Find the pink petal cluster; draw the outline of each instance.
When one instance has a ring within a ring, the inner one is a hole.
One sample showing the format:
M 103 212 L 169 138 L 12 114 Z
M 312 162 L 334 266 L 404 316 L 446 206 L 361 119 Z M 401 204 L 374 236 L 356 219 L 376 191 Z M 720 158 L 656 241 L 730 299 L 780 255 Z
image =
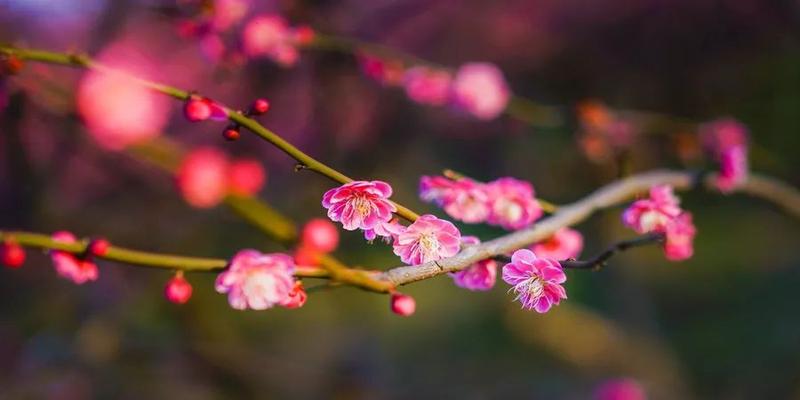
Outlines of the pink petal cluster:
M 550 259 L 537 257 L 532 251 L 525 249 L 514 251 L 510 262 L 503 267 L 502 277 L 504 281 L 510 285 L 517 296 L 515 300 L 520 301 L 524 309 L 533 309 L 540 313 L 545 313 L 553 306 L 559 304 L 561 300 L 567 298 L 566 292 L 562 284 L 566 281 L 566 277 L 561 266 L 558 261 Z
M 411 265 L 416 265 L 452 256 L 459 252 L 461 233 L 451 222 L 441 219 L 429 214 L 421 216 L 398 235 L 393 246 L 394 253 L 399 256 L 404 263 Z
M 328 191 L 323 195 L 322 204 L 328 211 L 328 217 L 335 222 L 341 222 L 345 230 L 352 231 L 358 229 L 373 230 L 392 218 L 392 213 L 396 211 L 396 206 L 389 199 L 392 193 L 392 187 L 384 181 L 354 181 Z
M 748 130 L 743 124 L 733 118 L 725 118 L 704 124 L 700 129 L 701 139 L 705 146 L 720 165 L 720 170 L 717 176 L 715 184 L 720 191 L 727 193 L 735 189 L 747 180 L 749 173 L 747 151 L 748 153 Z
M 200 208 L 209 208 L 218 205 L 228 193 L 243 196 L 253 196 L 262 188 L 266 180 L 266 173 L 263 167 L 258 161 L 251 159 L 241 159 L 231 160 L 221 151 L 213 147 L 198 147 L 185 156 L 177 170 L 176 177 L 177 186 L 185 200 L 192 206 Z
M 71 253 L 53 249 L 50 253 L 51 259 L 57 272 L 60 276 L 70 280 L 77 284 L 81 284 L 98 279 L 98 272 L 97 265 L 89 259 L 82 259 Z M 52 239 L 58 242 L 67 243 L 76 243 L 77 239 L 72 233 L 64 231 L 60 231 L 52 234 Z
M 576 230 L 568 228 L 561 228 L 555 232 L 555 234 L 549 238 L 532 246 L 531 250 L 539 257 L 560 260 L 564 260 L 578 257 L 583 248 L 583 236 Z
M 307 294 L 305 290 L 301 281 L 295 281 L 294 285 L 285 299 L 280 302 L 280 305 L 286 308 L 292 309 L 299 308 L 303 306 L 307 300 Z
M 489 197 L 491 206 L 491 212 L 487 220 L 489 224 L 498 225 L 508 230 L 516 230 L 526 227 L 542 216 L 542 210 L 535 196 L 533 186 L 527 182 L 508 177 L 498 179 L 485 185 Z
M 245 26 L 242 33 L 242 47 L 245 54 L 250 57 L 266 57 L 271 59 L 282 66 L 288 67 L 292 66 L 297 62 L 299 55 L 297 45 L 310 40 L 314 36 L 309 34 L 309 28 L 305 26 L 293 29 L 282 16 L 273 14 L 264 14 L 252 18 Z
M 439 206 L 452 218 L 467 223 L 478 223 L 485 222 L 490 215 L 491 207 L 488 194 L 485 189 L 485 185 L 467 178 L 453 180 L 439 176 L 423 176 L 420 180 L 419 190 L 421 199 L 429 202 L 433 202 Z
M 366 240 L 370 242 L 374 241 L 377 237 L 381 237 L 387 244 L 394 242 L 397 238 L 399 234 L 405 231 L 406 227 L 402 225 L 395 219 L 388 222 L 383 222 L 378 224 L 372 229 L 368 229 L 364 230 L 364 236 Z
M 424 67 L 414 67 L 407 70 L 404 75 L 403 84 L 407 95 L 411 100 L 421 104 L 440 106 L 446 104 L 449 97 L 450 85 L 452 78 L 450 73 L 444 70 L 440 70 Z
M 284 254 L 263 254 L 255 250 L 241 250 L 232 258 L 227 269 L 218 275 L 215 285 L 216 292 L 227 294 L 229 303 L 232 308 L 240 310 L 248 309 L 262 310 L 286 303 L 291 303 L 290 295 L 294 287 L 294 279 L 292 275 L 294 271 L 295 265 L 291 257 Z
M 363 73 L 368 77 L 386 86 L 393 86 L 400 85 L 403 81 L 405 73 L 405 68 L 401 62 L 392 60 L 385 59 L 365 53 L 358 53 L 357 59 Z
M 583 151 L 589 159 L 595 162 L 605 162 L 615 154 L 630 147 L 633 143 L 637 133 L 637 128 L 632 122 L 621 117 L 603 103 L 597 101 L 589 100 L 580 103 L 577 108 L 577 114 L 580 124 L 579 143 Z
M 486 259 L 478 262 L 460 271 L 450 274 L 455 284 L 460 287 L 474 291 L 484 291 L 489 290 L 495 285 L 497 272 L 497 262 L 492 259 Z M 474 245 L 480 242 L 477 237 L 471 236 L 463 236 L 461 242 L 466 245 Z
M 480 119 L 487 120 L 494 119 L 504 111 L 511 97 L 511 92 L 500 69 L 495 65 L 488 63 L 468 63 L 463 65 L 458 69 L 452 82 L 451 93 L 453 104 Z
M 593 397 L 594 400 L 647 400 L 646 392 L 640 383 L 630 378 L 622 378 L 620 379 L 615 379 L 604 382 L 595 389 Z
M 631 204 L 623 213 L 622 219 L 624 224 L 641 234 L 652 232 L 660 232 L 665 235 L 664 250 L 666 258 L 673 261 L 678 261 L 690 258 L 693 254 L 693 240 L 696 233 L 696 229 L 693 223 L 691 213 L 681 209 L 677 198 L 673 193 L 672 187 L 667 185 L 659 185 L 651 188 L 649 198 L 638 200 Z
M 622 216 L 623 223 L 638 233 L 642 234 L 655 231 L 664 231 L 667 225 L 671 220 L 680 215 L 682 211 L 679 205 L 679 199 L 674 195 L 672 187 L 667 185 L 657 185 L 650 188 L 650 197 L 645 199 L 638 200 L 631 204 L 624 212 Z

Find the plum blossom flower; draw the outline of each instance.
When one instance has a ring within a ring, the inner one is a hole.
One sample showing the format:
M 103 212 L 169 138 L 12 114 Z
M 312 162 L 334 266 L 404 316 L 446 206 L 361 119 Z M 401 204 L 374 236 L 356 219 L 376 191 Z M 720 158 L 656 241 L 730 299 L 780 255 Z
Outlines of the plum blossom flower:
M 724 193 L 730 192 L 748 179 L 748 161 L 747 152 L 749 135 L 746 126 L 732 118 L 724 118 L 707 123 L 700 127 L 700 136 L 704 145 L 720 165 L 720 171 L 716 179 L 715 184 L 720 191 Z
M 531 250 L 540 257 L 558 260 L 564 260 L 577 257 L 583 249 L 583 236 L 576 230 L 568 228 L 560 228 L 554 235 L 547 239 L 532 246 Z
M 688 212 L 684 212 L 669 222 L 665 228 L 665 237 L 664 248 L 665 256 L 668 260 L 675 261 L 681 261 L 692 257 L 693 253 L 693 239 L 697 232 L 692 220 L 692 214 Z
M 382 223 L 389 221 L 396 210 L 396 206 L 388 199 L 392 193 L 392 187 L 384 181 L 354 181 L 333 189 L 328 190 L 323 196 L 322 204 L 328 211 L 328 217 L 335 222 L 341 222 L 345 230 L 352 231 L 358 229 L 368 230 L 374 229 Z
M 673 193 L 673 188 L 668 185 L 657 185 L 650 188 L 650 197 L 646 199 L 637 200 L 628 207 L 624 212 L 622 216 L 623 223 L 638 233 L 642 234 L 654 231 L 663 231 L 671 220 L 680 215 L 681 211 L 678 198 Z
M 413 297 L 403 294 L 399 293 L 395 293 L 391 295 L 390 306 L 392 312 L 400 316 L 407 317 L 413 315 L 415 311 L 416 307 L 416 303 Z
M 511 93 L 500 69 L 495 65 L 488 63 L 468 63 L 461 66 L 457 71 L 452 83 L 452 100 L 455 105 L 480 119 L 487 120 L 494 119 L 504 111 L 511 97 Z
M 416 265 L 452 256 L 459 251 L 461 235 L 457 228 L 449 221 L 443 220 L 429 214 L 421 216 L 396 237 L 393 247 L 394 253 L 399 256 L 404 263 L 411 265 Z
M 423 176 L 420 180 L 420 197 L 425 201 L 433 202 L 442 208 L 451 218 L 467 223 L 478 223 L 485 222 L 490 215 L 491 211 L 486 185 L 467 178 L 453 180 L 439 176 Z
M 266 179 L 266 172 L 262 164 L 258 161 L 254 159 L 243 158 L 231 161 L 228 167 L 227 174 L 227 183 L 229 192 L 241 196 L 252 196 L 258 193 L 264 186 Z
M 577 108 L 577 113 L 580 124 L 579 144 L 586 155 L 590 160 L 599 163 L 607 160 L 616 153 L 628 148 L 632 145 L 637 134 L 637 127 L 632 122 L 621 117 L 607 106 L 599 101 L 589 100 L 580 103 Z
M 403 83 L 406 93 L 410 99 L 418 103 L 423 104 L 437 106 L 443 105 L 447 102 L 452 78 L 449 72 L 425 67 L 414 67 L 407 70 L 404 75 Z
M 71 253 L 59 250 L 52 250 L 50 253 L 51 259 L 57 272 L 60 276 L 70 280 L 77 284 L 82 284 L 91 281 L 97 280 L 99 274 L 96 264 L 90 260 L 86 259 L 82 259 Z M 65 231 L 60 231 L 52 234 L 52 239 L 58 242 L 67 243 L 74 243 L 78 241 L 72 233 Z
M 227 193 L 228 187 L 228 161 L 224 153 L 212 147 L 199 147 L 184 157 L 178 169 L 176 177 L 177 186 L 185 200 L 192 206 L 200 208 L 208 208 L 213 207 L 220 203 Z
M 266 14 L 252 18 L 245 26 L 242 33 L 242 45 L 244 53 L 251 57 L 266 57 L 285 67 L 289 67 L 295 64 L 299 56 L 297 48 L 298 39 L 303 40 L 309 36 L 307 27 L 302 27 L 300 36 L 294 29 L 290 27 L 282 16 L 271 14 Z
M 495 260 L 491 259 L 486 259 L 471 265 L 460 271 L 450 274 L 457 286 L 474 291 L 484 291 L 489 290 L 495 285 L 497 272 L 497 264 Z M 471 236 L 465 236 L 461 239 L 462 244 L 473 245 L 480 243 L 477 237 Z
M 562 285 L 567 279 L 560 264 L 555 260 L 537 257 L 531 250 L 522 249 L 514 252 L 510 263 L 504 265 L 502 276 L 504 281 L 511 285 L 517 296 L 515 300 L 519 300 L 525 309 L 533 309 L 540 313 L 545 313 L 553 306 L 559 304 L 561 300 L 567 298 L 566 292 Z
M 299 308 L 303 306 L 307 299 L 307 294 L 305 290 L 301 281 L 295 281 L 293 286 L 287 297 L 282 300 L 279 304 L 283 307 L 291 309 Z
M 490 203 L 491 211 L 487 221 L 489 224 L 498 225 L 508 230 L 514 230 L 523 228 L 531 224 L 542 215 L 541 207 L 536 199 L 533 187 L 530 183 L 512 178 L 508 177 L 498 179 L 485 185 Z
M 398 61 L 385 59 L 365 53 L 358 53 L 357 59 L 363 73 L 368 77 L 386 86 L 395 86 L 402 83 L 405 72 L 403 64 Z
M 629 378 L 623 378 L 619 379 L 613 379 L 604 382 L 595 389 L 593 396 L 593 400 L 646 400 L 647 396 L 645 391 L 641 384 L 634 380 Z
M 228 301 L 232 308 L 240 310 L 248 309 L 259 310 L 267 309 L 286 301 L 294 287 L 294 280 L 292 275 L 295 267 L 293 260 L 288 255 L 276 253 L 270 254 L 263 254 L 255 250 L 240 250 L 231 260 L 227 269 L 218 275 L 215 285 L 216 292 L 228 294 Z
M 371 242 L 380 237 L 388 244 L 393 243 L 397 238 L 399 234 L 405 231 L 406 227 L 401 224 L 395 219 L 388 222 L 383 222 L 378 224 L 372 229 L 368 229 L 364 230 L 364 236 L 367 241 Z

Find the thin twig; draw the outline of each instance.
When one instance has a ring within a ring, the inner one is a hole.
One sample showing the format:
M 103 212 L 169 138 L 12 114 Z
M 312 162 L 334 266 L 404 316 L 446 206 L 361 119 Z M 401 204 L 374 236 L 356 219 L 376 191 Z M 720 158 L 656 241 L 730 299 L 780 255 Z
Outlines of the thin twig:
M 617 253 L 636 247 L 664 242 L 664 233 L 651 233 L 632 239 L 618 242 L 612 245 L 604 251 L 591 259 L 585 260 L 575 260 L 573 259 L 560 261 L 561 266 L 566 269 L 599 269 L 605 266 L 608 260 Z

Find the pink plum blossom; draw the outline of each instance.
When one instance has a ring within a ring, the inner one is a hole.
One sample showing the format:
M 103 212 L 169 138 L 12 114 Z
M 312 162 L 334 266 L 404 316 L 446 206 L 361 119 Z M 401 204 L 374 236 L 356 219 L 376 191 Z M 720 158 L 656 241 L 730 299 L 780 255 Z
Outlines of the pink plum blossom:
M 480 119 L 487 120 L 495 118 L 504 111 L 511 97 L 511 93 L 500 69 L 495 65 L 488 63 L 468 63 L 461 66 L 456 73 L 452 83 L 452 98 L 455 105 Z
M 307 294 L 305 290 L 301 281 L 295 281 L 293 286 L 287 297 L 282 300 L 279 304 L 283 307 L 291 309 L 299 308 L 303 306 L 307 299 Z
M 403 83 L 406 93 L 410 99 L 418 103 L 422 104 L 438 106 L 443 105 L 447 102 L 452 78 L 449 72 L 425 67 L 414 67 L 407 70 L 404 76 Z
M 664 246 L 665 257 L 669 260 L 674 261 L 681 261 L 692 257 L 693 253 L 693 239 L 697 232 L 692 220 L 692 214 L 688 212 L 684 212 L 666 224 L 665 234 L 666 236 Z
M 457 228 L 449 221 L 443 220 L 429 214 L 421 216 L 398 235 L 393 245 L 394 253 L 399 256 L 404 263 L 411 265 L 416 265 L 437 260 L 455 255 L 459 251 L 461 235 Z
M 646 199 L 637 200 L 628 207 L 624 212 L 622 216 L 623 223 L 638 233 L 642 234 L 655 231 L 663 231 L 671 220 L 679 215 L 681 211 L 677 197 L 673 193 L 673 187 L 666 185 L 657 185 L 650 188 L 650 197 Z
M 568 228 L 561 228 L 555 232 L 555 234 L 549 238 L 532 246 L 531 250 L 539 257 L 560 260 L 564 260 L 577 257 L 583 249 L 583 236 L 576 230 Z
M 748 174 L 748 130 L 743 124 L 732 118 L 725 118 L 707 123 L 700 127 L 701 140 L 706 148 L 720 165 L 720 171 L 715 182 L 718 189 L 724 193 L 730 192 L 747 180 Z
M 558 261 L 550 259 L 537 257 L 531 250 L 522 249 L 514 252 L 510 263 L 504 265 L 502 276 L 504 281 L 510 285 L 517 296 L 515 300 L 519 300 L 525 309 L 533 309 L 540 313 L 545 313 L 553 306 L 559 304 L 561 300 L 567 298 L 566 291 L 561 284 L 566 281 L 566 277 L 561 266 Z
M 720 164 L 720 170 L 715 181 L 715 185 L 721 192 L 726 193 L 730 192 L 744 183 L 747 179 L 749 174 L 748 169 L 747 150 L 745 146 L 735 146 L 724 151 L 719 155 L 718 160 Z
M 295 267 L 294 261 L 288 255 L 276 253 L 270 254 L 264 254 L 254 250 L 241 250 L 231 260 L 227 269 L 218 275 L 215 285 L 216 291 L 228 295 L 228 301 L 232 308 L 240 310 L 248 309 L 259 310 L 267 309 L 286 301 L 294 287 L 294 279 L 292 275 Z
M 345 230 L 352 231 L 358 229 L 368 230 L 376 228 L 379 224 L 389 221 L 392 217 L 392 213 L 396 211 L 396 206 L 388 199 L 392 193 L 392 187 L 384 181 L 354 181 L 327 191 L 323 196 L 322 204 L 328 211 L 328 217 L 335 222 L 341 222 Z
M 363 73 L 368 77 L 386 86 L 395 86 L 401 84 L 405 74 L 405 70 L 402 63 L 398 61 L 384 59 L 379 57 L 364 53 L 358 53 L 357 59 Z
M 331 252 L 337 248 L 339 243 L 339 232 L 334 224 L 328 220 L 321 218 L 314 218 L 306 223 L 303 227 L 301 232 L 300 239 L 301 246 L 307 246 L 317 250 L 322 253 L 327 253 Z
M 228 191 L 228 161 L 224 153 L 212 147 L 199 147 L 184 157 L 178 169 L 176 176 L 177 185 L 183 197 L 190 205 L 200 208 L 207 208 L 214 207 L 222 201 Z
M 420 180 L 420 196 L 423 200 L 436 203 L 452 218 L 467 223 L 478 223 L 485 222 L 491 213 L 489 198 L 485 185 L 468 178 L 453 180 L 439 176 L 423 176 Z
M 450 274 L 457 286 L 474 291 L 484 291 L 489 290 L 495 285 L 497 272 L 497 264 L 495 260 L 491 259 L 486 259 L 471 265 L 460 271 Z M 475 236 L 466 236 L 462 238 L 461 244 L 474 245 L 480 242 Z
M 404 294 L 398 293 L 394 293 L 391 297 L 390 305 L 392 312 L 400 316 L 406 317 L 410 316 L 414 314 L 416 308 L 416 304 L 414 298 L 410 296 Z
M 397 238 L 399 234 L 405 231 L 406 227 L 401 224 L 395 219 L 388 222 L 382 222 L 378 224 L 372 229 L 368 229 L 364 230 L 364 236 L 366 240 L 370 242 L 374 241 L 377 237 L 381 237 L 387 244 L 393 243 Z
M 178 273 L 169 280 L 165 288 L 165 296 L 169 302 L 177 304 L 185 304 L 191 297 L 193 290 L 191 285 L 184 277 L 182 273 Z
M 530 183 L 512 178 L 508 177 L 498 179 L 485 185 L 490 203 L 491 211 L 487 222 L 494 225 L 498 225 L 508 230 L 514 230 L 524 228 L 531 224 L 542 215 L 541 207 L 536 199 L 533 187 Z
M 228 190 L 230 193 L 242 196 L 252 196 L 258 193 L 263 187 L 266 180 L 266 171 L 260 162 L 254 159 L 243 158 L 234 160 L 229 164 L 227 172 L 227 180 Z
M 284 18 L 278 15 L 267 14 L 255 17 L 248 22 L 243 29 L 242 38 L 242 45 L 244 53 L 251 57 L 268 57 L 280 65 L 288 67 L 295 64 L 299 56 L 298 51 L 295 46 L 293 33 Z
M 623 378 L 621 379 L 615 379 L 604 382 L 595 389 L 593 397 L 594 400 L 647 400 L 646 392 L 640 383 L 630 378 Z
M 59 250 L 52 250 L 50 253 L 51 259 L 57 272 L 60 276 L 70 280 L 77 284 L 81 284 L 98 279 L 98 272 L 97 265 L 89 259 L 82 259 L 71 253 Z M 58 242 L 67 243 L 76 243 L 77 239 L 72 233 L 64 231 L 60 231 L 52 234 L 52 239 Z

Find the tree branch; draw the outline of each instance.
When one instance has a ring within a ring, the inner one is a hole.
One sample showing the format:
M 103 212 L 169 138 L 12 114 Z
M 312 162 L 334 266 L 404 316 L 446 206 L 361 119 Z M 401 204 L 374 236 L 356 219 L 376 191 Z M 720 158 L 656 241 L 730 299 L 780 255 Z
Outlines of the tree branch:
M 644 235 L 636 238 L 618 242 L 610 246 L 604 251 L 593 258 L 588 260 L 575 260 L 573 259 L 560 261 L 561 266 L 566 269 L 598 269 L 604 267 L 607 261 L 616 254 L 631 248 L 664 242 L 665 237 L 663 233 L 657 232 Z

